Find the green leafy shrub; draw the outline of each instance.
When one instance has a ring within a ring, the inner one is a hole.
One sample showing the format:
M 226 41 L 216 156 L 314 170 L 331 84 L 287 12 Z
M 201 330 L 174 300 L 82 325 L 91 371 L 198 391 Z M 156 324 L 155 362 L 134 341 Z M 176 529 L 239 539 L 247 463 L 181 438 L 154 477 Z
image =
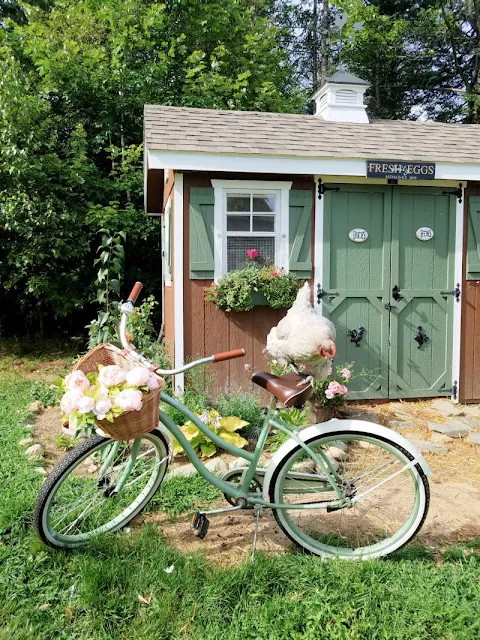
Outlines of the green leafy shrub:
M 264 411 L 255 395 L 250 393 L 240 393 L 238 394 L 230 393 L 219 396 L 215 400 L 215 405 L 221 415 L 234 415 L 250 424 L 242 428 L 241 433 L 244 437 L 258 437 L 260 429 L 264 420 Z
M 298 408 L 294 407 L 290 409 L 281 409 L 278 413 L 278 418 L 297 429 L 301 429 L 308 425 L 310 421 L 309 418 L 310 407 Z M 272 434 L 267 438 L 267 445 L 270 451 L 274 452 L 278 450 L 282 444 L 288 440 L 290 436 L 279 430 L 274 429 Z
M 228 311 L 248 311 L 254 307 L 253 293 L 262 292 L 269 306 L 273 308 L 290 308 L 295 300 L 298 290 L 299 282 L 295 275 L 273 266 L 263 266 L 251 261 L 242 269 L 229 272 L 205 290 L 205 299 L 214 303 L 218 309 Z
M 39 401 L 45 407 L 54 406 L 57 402 L 61 394 L 54 385 L 48 385 L 42 381 L 38 380 L 39 381 L 34 381 L 31 387 L 30 396 L 32 401 Z

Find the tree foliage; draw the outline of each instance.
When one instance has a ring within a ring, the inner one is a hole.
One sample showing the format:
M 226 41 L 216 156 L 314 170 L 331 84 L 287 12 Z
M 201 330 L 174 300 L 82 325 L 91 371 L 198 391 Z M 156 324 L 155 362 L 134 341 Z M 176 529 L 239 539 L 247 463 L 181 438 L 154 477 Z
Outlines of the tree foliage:
M 82 307 L 92 296 L 95 235 L 104 226 L 113 234 L 125 231 L 128 239 L 125 248 L 125 280 L 141 279 L 159 295 L 160 267 L 158 222 L 147 218 L 143 211 L 142 145 L 144 105 L 149 103 L 230 109 L 297 111 L 304 107 L 305 97 L 298 85 L 291 61 L 281 44 L 281 33 L 269 21 L 270 2 L 242 0 L 169 0 L 161 4 L 147 0 L 62 0 L 25 5 L 18 2 L 3 2 L 0 29 L 0 278 L 12 309 L 21 308 L 26 324 L 35 326 L 41 318 L 68 315 Z

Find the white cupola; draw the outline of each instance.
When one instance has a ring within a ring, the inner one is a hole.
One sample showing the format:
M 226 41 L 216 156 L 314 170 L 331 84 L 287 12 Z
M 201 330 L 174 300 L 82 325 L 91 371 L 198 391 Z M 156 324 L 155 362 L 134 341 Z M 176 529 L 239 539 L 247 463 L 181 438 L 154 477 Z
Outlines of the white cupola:
M 365 81 L 348 72 L 345 67 L 340 66 L 338 70 L 334 73 L 314 95 L 313 98 L 316 106 L 314 115 L 327 121 L 357 123 L 368 123 L 369 121 L 366 111 L 366 106 L 363 101 L 365 92 L 370 85 Z

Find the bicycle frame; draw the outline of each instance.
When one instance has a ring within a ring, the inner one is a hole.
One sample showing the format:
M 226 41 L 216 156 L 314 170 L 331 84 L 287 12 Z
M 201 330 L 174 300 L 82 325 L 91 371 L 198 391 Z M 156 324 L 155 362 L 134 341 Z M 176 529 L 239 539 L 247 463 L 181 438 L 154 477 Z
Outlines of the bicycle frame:
M 189 419 L 207 437 L 219 447 L 231 454 L 245 459 L 249 464 L 238 488 L 218 477 L 207 469 L 177 424 L 164 412 L 160 410 L 160 421 L 176 439 L 180 444 L 191 462 L 200 475 L 224 493 L 236 499 L 244 499 L 250 504 L 259 505 L 267 508 L 290 509 L 327 509 L 327 503 L 297 504 L 273 503 L 251 495 L 248 490 L 252 480 L 257 470 L 257 465 L 264 449 L 270 426 L 277 428 L 295 440 L 315 461 L 322 471 L 327 482 L 335 492 L 339 500 L 338 504 L 329 502 L 328 509 L 344 505 L 349 501 L 343 497 L 341 490 L 337 484 L 340 480 L 329 458 L 322 452 L 315 452 L 298 437 L 296 429 L 276 417 L 275 400 L 273 400 L 267 412 L 254 453 L 239 448 L 225 441 L 209 429 L 207 425 L 179 401 L 162 392 L 161 397 L 162 401 L 179 411 Z M 330 491 L 330 488 L 324 490 Z

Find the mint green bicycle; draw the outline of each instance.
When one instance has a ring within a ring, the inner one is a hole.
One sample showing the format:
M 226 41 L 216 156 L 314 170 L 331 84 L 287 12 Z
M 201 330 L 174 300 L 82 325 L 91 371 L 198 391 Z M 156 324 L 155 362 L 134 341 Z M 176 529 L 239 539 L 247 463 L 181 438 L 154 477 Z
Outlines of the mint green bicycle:
M 195 514 L 192 523 L 192 532 L 204 538 L 208 530 L 208 516 L 223 512 L 252 509 L 257 516 L 264 510 L 271 509 L 278 524 L 290 539 L 305 550 L 323 557 L 369 559 L 390 554 L 410 541 L 424 523 L 429 504 L 428 465 L 418 450 L 402 436 L 380 425 L 358 420 L 331 420 L 299 431 L 277 418 L 277 403 L 287 407 L 302 406 L 314 392 L 310 379 L 298 372 L 276 377 L 266 371 L 253 374 L 252 380 L 273 394 L 255 450 L 251 452 L 240 449 L 224 441 L 178 400 L 162 392 L 162 400 L 179 411 L 220 448 L 244 460 L 245 464 L 217 477 L 206 468 L 176 423 L 161 410 L 158 428 L 131 441 L 117 441 L 98 435 L 87 438 L 58 463 L 47 478 L 38 496 L 34 514 L 35 530 L 47 545 L 63 548 L 79 548 L 95 537 L 122 529 L 145 508 L 160 488 L 172 456 L 172 436 L 176 438 L 200 475 L 223 492 L 229 506 Z M 123 304 L 119 332 L 122 343 L 140 363 L 152 368 L 152 363 L 127 344 L 126 323 L 142 285 L 135 287 L 127 302 Z M 289 439 L 277 451 L 265 469 L 258 466 L 271 427 L 288 435 Z M 241 349 L 200 359 L 175 370 L 155 370 L 162 376 L 173 375 L 202 364 L 243 356 L 245 352 Z

